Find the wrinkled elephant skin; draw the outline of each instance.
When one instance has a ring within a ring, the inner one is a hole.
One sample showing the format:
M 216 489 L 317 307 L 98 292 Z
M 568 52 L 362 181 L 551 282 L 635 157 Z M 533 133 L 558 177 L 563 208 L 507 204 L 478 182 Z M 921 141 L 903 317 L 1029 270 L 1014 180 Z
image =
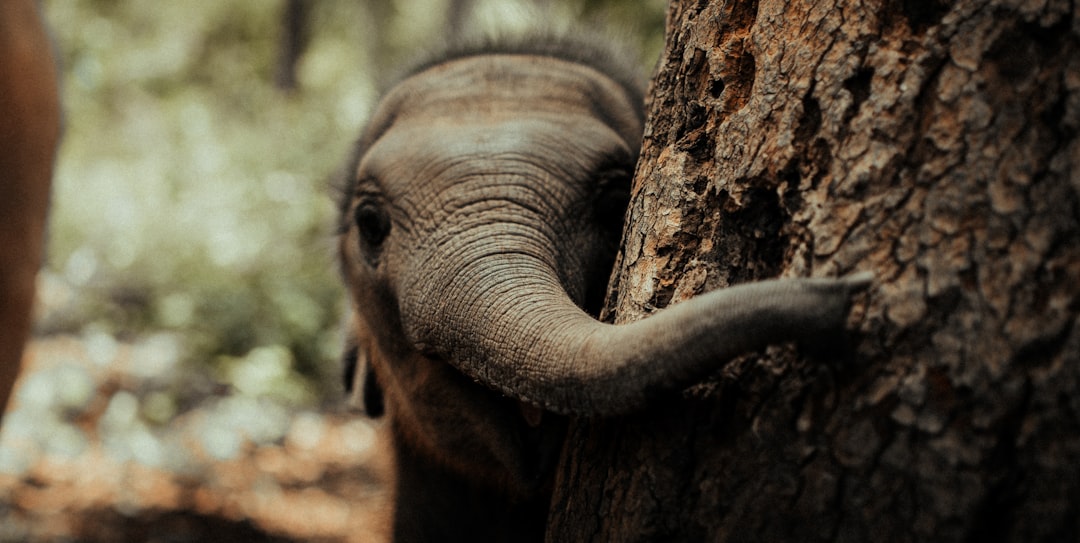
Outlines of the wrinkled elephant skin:
M 768 281 L 707 293 L 629 325 L 603 324 L 593 317 L 601 303 L 620 238 L 628 191 L 642 132 L 641 90 L 599 56 L 592 62 L 575 47 L 531 53 L 527 46 L 454 55 L 416 71 L 384 95 L 358 145 L 341 211 L 339 251 L 354 313 L 351 325 L 354 391 L 370 412 L 386 412 L 393 429 L 398 468 L 394 530 L 397 540 L 533 540 L 542 538 L 554 465 L 560 453 L 567 415 L 606 416 L 635 410 L 665 391 L 674 391 L 705 377 L 734 356 L 768 344 L 792 340 L 811 342 L 843 329 L 851 294 L 867 285 L 868 277 Z

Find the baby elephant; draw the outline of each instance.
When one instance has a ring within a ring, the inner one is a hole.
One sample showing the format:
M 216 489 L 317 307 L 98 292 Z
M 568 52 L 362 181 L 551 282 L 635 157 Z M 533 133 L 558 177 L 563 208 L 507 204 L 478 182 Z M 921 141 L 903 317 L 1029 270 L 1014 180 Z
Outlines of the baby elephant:
M 418 67 L 383 96 L 357 145 L 341 207 L 339 252 L 353 308 L 349 380 L 370 414 L 389 416 L 396 457 L 394 536 L 396 541 L 542 541 L 554 469 L 564 436 L 566 416 L 607 416 L 635 410 L 660 393 L 678 390 L 708 375 L 736 355 L 770 344 L 788 341 L 819 342 L 843 329 L 851 295 L 867 285 L 869 278 L 770 280 L 707 293 L 629 325 L 609 325 L 596 320 L 620 238 L 628 190 L 643 129 L 642 90 L 610 52 L 582 43 L 545 39 L 462 47 Z

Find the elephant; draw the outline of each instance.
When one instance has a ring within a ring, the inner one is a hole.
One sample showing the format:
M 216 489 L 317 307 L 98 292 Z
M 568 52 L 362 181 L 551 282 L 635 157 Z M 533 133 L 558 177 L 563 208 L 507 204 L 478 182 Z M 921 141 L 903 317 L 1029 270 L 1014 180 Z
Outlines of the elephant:
M 5 0 L 0 6 L 0 221 L 4 225 L 0 232 L 0 411 L 6 406 L 21 368 L 24 346 L 30 335 L 36 277 L 43 261 L 47 215 L 55 157 L 62 130 L 62 121 L 57 66 L 51 44 L 38 3 L 32 0 Z
M 542 38 L 479 41 L 453 48 L 408 72 L 380 98 L 346 168 L 339 216 L 338 251 L 351 309 L 346 381 L 352 384 L 354 399 L 371 414 L 387 416 L 396 462 L 392 526 L 395 541 L 542 541 L 556 467 L 569 417 L 606 417 L 632 412 L 703 379 L 737 355 L 772 344 L 790 341 L 817 344 L 843 331 L 852 298 L 872 280 L 866 273 L 839 278 L 789 278 L 749 283 L 702 294 L 629 324 L 617 325 L 597 321 L 617 251 L 644 124 L 643 87 L 633 69 L 610 46 L 581 38 Z

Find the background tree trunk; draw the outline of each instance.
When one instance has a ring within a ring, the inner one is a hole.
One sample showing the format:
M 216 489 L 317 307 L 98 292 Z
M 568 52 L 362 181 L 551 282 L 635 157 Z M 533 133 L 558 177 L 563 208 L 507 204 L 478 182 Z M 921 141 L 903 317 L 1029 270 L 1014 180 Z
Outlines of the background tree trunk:
M 280 90 L 287 92 L 296 91 L 298 86 L 297 69 L 299 61 L 309 40 L 308 19 L 311 7 L 310 0 L 286 0 L 281 8 L 276 71 L 275 76 L 275 86 Z
M 771 276 L 831 276 L 872 269 L 878 282 L 853 308 L 854 354 L 812 356 L 786 345 L 737 360 L 710 380 L 646 412 L 614 420 L 573 422 L 549 520 L 551 541 L 1075 541 L 1080 539 L 1080 191 L 1080 5 L 1069 1 L 760 0 L 673 1 L 669 8 L 667 43 L 650 92 L 648 127 L 608 315 L 624 323 L 704 291 Z

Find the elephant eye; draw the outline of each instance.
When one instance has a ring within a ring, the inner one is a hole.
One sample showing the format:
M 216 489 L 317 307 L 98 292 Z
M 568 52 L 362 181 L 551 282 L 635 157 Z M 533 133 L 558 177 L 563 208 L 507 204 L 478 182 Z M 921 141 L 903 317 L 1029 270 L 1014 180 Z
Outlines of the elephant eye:
M 354 221 L 362 239 L 370 248 L 378 248 L 390 233 L 391 225 L 389 218 L 382 207 L 372 203 L 366 202 L 361 204 L 354 210 Z

